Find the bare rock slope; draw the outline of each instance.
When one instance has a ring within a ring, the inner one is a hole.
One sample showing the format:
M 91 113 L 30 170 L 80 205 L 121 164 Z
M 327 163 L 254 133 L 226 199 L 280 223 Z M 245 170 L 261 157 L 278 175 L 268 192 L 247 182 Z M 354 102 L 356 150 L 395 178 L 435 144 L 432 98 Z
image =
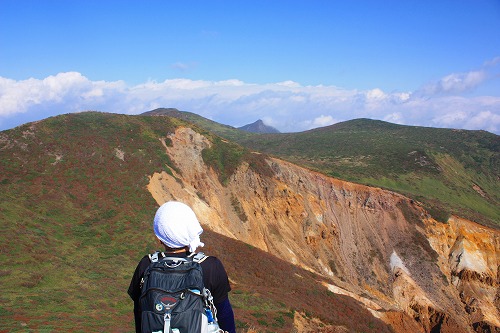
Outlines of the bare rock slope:
M 164 147 L 179 172 L 152 174 L 148 189 L 159 204 L 172 199 L 181 200 L 191 205 L 206 227 L 232 238 L 240 240 L 273 254 L 282 259 L 328 278 L 324 286 L 332 292 L 346 295 L 357 299 L 376 317 L 391 325 L 396 332 L 491 332 L 500 330 L 498 276 L 500 242 L 499 232 L 456 217 L 444 224 L 433 220 L 418 203 L 396 193 L 334 179 L 273 158 L 266 159 L 274 175 L 270 177 L 255 173 L 247 164 L 240 165 L 226 185 L 221 184 L 216 173 L 205 164 L 201 155 L 202 150 L 210 146 L 210 140 L 189 128 L 179 128 L 169 137 L 173 143 Z

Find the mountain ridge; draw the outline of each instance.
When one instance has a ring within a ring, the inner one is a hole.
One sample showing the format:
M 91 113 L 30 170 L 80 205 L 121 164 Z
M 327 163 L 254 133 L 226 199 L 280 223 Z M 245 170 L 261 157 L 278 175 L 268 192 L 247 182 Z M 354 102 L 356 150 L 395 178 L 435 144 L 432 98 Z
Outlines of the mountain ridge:
M 151 223 L 156 207 L 165 200 L 175 199 L 187 202 L 202 219 L 208 250 L 223 259 L 232 279 L 234 304 L 240 332 L 254 326 L 261 331 L 289 332 L 304 322 L 313 327 L 310 331 L 386 332 L 472 332 L 500 326 L 495 296 L 498 290 L 499 232 L 454 216 L 445 223 L 436 220 L 416 201 L 394 192 L 337 179 L 267 155 L 250 150 L 177 118 L 82 113 L 56 117 L 0 133 L 0 202 L 3 248 L 0 255 L 5 266 L 0 272 L 0 281 L 4 292 L 1 307 L 2 329 L 68 330 L 76 324 L 88 331 L 131 330 L 131 303 L 124 293 L 137 260 L 156 249 Z M 18 305 L 21 299 L 30 304 L 30 310 Z M 248 266 L 264 261 L 266 267 Z M 282 295 L 284 286 L 292 291 Z M 232 254 L 241 252 L 247 255 L 240 257 Z M 473 267 L 470 262 L 482 263 Z
M 500 222 L 500 176 L 500 136 L 484 131 L 471 131 L 400 125 L 382 121 L 364 118 L 347 121 L 328 126 L 297 133 L 253 134 L 205 120 L 200 115 L 190 114 L 188 121 L 229 140 L 236 142 L 248 148 L 284 159 L 330 176 L 368 185 L 380 187 L 402 193 L 416 200 L 423 201 L 435 217 L 444 221 L 452 214 L 458 214 L 480 223 L 498 227 Z

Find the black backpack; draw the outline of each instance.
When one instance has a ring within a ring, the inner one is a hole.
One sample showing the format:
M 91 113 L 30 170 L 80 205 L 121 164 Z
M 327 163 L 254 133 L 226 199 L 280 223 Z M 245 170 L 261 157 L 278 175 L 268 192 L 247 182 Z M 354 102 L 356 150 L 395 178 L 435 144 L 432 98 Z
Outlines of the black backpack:
M 215 306 L 209 290 L 204 287 L 202 269 L 200 263 L 208 257 L 201 253 L 184 258 L 167 257 L 161 252 L 157 252 L 149 256 L 151 263 L 145 272 L 141 284 L 141 295 L 139 300 L 142 313 L 142 333 L 195 333 L 220 332 L 217 322 Z

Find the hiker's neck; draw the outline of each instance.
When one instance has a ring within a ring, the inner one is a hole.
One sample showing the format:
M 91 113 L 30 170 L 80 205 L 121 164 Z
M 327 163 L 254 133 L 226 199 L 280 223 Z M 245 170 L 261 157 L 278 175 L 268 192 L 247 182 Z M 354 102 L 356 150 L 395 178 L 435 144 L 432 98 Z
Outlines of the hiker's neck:
M 163 252 L 172 254 L 175 253 L 187 253 L 188 251 L 188 247 L 178 248 L 171 248 L 167 246 L 164 245 L 165 251 Z

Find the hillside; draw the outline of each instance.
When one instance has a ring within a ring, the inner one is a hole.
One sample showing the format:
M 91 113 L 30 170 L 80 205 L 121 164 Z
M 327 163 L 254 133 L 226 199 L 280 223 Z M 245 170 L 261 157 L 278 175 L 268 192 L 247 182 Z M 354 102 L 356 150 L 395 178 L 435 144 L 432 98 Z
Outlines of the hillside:
M 206 130 L 207 131 L 228 139 L 234 141 L 235 137 L 250 137 L 255 135 L 255 133 L 248 132 L 239 130 L 231 126 L 221 124 L 198 115 L 197 114 L 185 111 L 180 111 L 174 108 L 159 108 L 154 110 L 142 113 L 141 116 L 165 116 L 177 118 L 186 121 Z
M 135 266 L 141 257 L 157 248 L 151 229 L 152 218 L 158 206 L 147 188 L 150 178 L 156 172 L 173 173 L 176 168 L 165 151 L 165 145 L 169 145 L 168 135 L 183 123 L 173 118 L 130 117 L 103 113 L 81 113 L 56 117 L 0 133 L 0 218 L 2 247 L 0 254 L 2 265 L 0 272 L 0 332 L 32 331 L 113 332 L 131 331 L 133 326 L 132 305 L 126 291 Z M 237 324 L 241 332 L 250 327 L 280 332 L 290 332 L 295 316 L 319 317 L 328 322 L 336 322 L 361 332 L 370 326 L 389 333 L 387 325 L 374 318 L 352 298 L 331 293 L 315 281 L 323 279 L 244 243 L 211 231 L 205 224 L 203 238 L 207 245 L 204 251 L 223 259 L 233 282 L 232 300 L 237 318 Z M 333 312 L 322 309 L 310 298 L 322 294 L 325 302 L 334 305 Z M 372 318 L 364 322 L 354 322 L 346 313 Z M 224 166 L 221 175 L 232 170 L 229 164 Z M 289 289 L 284 297 L 282 290 L 284 281 Z
M 290 133 L 253 135 L 206 121 L 202 117 L 192 114 L 187 120 L 219 135 L 251 149 L 279 157 L 297 164 L 333 177 L 368 185 L 380 187 L 395 191 L 411 197 L 423 203 L 435 218 L 445 222 L 451 214 L 457 214 L 486 225 L 496 227 L 500 226 L 500 142 L 500 136 L 488 132 L 431 128 L 397 125 L 385 122 L 366 119 L 359 119 L 299 133 Z
M 343 181 L 249 150 L 175 117 L 129 116 L 90 112 L 56 117 L 0 133 L 0 238 L 2 242 L 0 280 L 0 331 L 47 331 L 123 332 L 132 330 L 132 305 L 125 292 L 138 259 L 157 247 L 150 227 L 155 210 L 165 200 L 176 199 L 188 203 L 202 219 L 204 251 L 222 259 L 228 271 L 233 289 L 231 296 L 240 333 L 254 327 L 259 332 L 464 332 L 484 332 L 500 328 L 498 304 L 499 231 L 456 217 L 444 223 L 434 220 L 418 202 L 393 192 Z

